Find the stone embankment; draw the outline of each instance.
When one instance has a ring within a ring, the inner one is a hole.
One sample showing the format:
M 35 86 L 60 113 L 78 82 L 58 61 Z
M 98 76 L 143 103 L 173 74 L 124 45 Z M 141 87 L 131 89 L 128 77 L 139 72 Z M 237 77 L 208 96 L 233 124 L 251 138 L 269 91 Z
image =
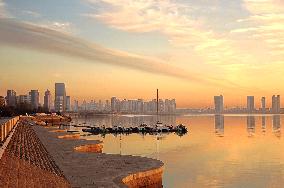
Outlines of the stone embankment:
M 62 172 L 58 167 L 41 142 L 34 131 L 29 125 L 25 125 L 23 122 L 19 122 L 0 161 L 0 178 L 1 186 L 6 187 L 69 187 L 71 186 L 64 176 Z
M 71 134 L 65 135 L 68 133 L 58 129 L 50 128 L 43 126 L 30 126 L 32 125 L 30 120 L 22 118 L 15 127 L 5 143 L 5 149 L 0 160 L 0 177 L 1 187 L 71 187 L 102 187 L 106 188 L 121 187 L 139 187 L 158 188 L 162 187 L 163 162 L 148 158 L 107 154 L 101 153 L 103 146 L 100 141 L 92 140 L 86 140 L 78 134 Z

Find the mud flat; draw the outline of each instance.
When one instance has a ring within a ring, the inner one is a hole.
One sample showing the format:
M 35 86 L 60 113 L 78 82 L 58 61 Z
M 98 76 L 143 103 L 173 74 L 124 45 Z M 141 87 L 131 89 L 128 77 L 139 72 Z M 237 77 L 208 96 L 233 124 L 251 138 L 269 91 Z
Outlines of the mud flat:
M 54 132 L 49 132 L 49 130 L 40 126 L 34 126 L 33 128 L 43 144 L 65 176 L 72 187 L 142 187 L 157 188 L 162 187 L 162 182 L 163 164 L 161 161 L 143 157 L 130 156 L 130 155 L 125 156 L 92 152 L 89 146 L 94 146 L 97 144 L 101 144 L 100 141 L 77 139 L 63 139 L 66 133 Z M 81 152 L 75 149 L 76 148 L 82 149 Z

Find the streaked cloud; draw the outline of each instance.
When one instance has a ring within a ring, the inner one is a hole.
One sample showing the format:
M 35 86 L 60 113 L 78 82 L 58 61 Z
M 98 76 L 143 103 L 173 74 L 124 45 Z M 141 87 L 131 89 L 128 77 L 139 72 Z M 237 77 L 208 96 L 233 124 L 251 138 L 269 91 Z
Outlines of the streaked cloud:
M 40 13 L 34 11 L 28 10 L 23 10 L 22 13 L 28 15 L 29 15 L 36 18 L 41 17 Z
M 210 83 L 211 82 L 197 75 L 166 63 L 160 60 L 119 51 L 104 48 L 98 45 L 73 36 L 69 34 L 46 28 L 47 27 L 40 27 L 33 24 L 23 23 L 10 19 L 0 19 L 0 41 L 2 45 L 9 45 L 17 47 L 26 48 L 43 51 L 85 59 L 94 63 L 104 63 L 121 66 L 153 73 L 166 75 L 198 82 Z

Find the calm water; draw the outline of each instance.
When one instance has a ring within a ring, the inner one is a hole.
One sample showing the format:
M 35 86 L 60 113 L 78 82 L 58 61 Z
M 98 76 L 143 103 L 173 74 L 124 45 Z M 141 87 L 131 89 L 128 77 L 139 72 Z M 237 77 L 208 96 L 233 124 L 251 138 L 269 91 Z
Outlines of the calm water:
M 162 160 L 165 164 L 165 170 L 163 180 L 164 187 L 172 187 L 176 188 L 191 187 L 234 187 L 239 188 L 284 187 L 284 141 L 281 135 L 281 121 L 284 122 L 284 116 L 243 116 L 239 115 L 221 116 L 192 116 L 164 116 L 160 118 L 162 122 L 168 124 L 175 124 L 182 123 L 188 126 L 189 133 L 181 137 L 175 134 L 161 135 L 157 136 L 133 134 L 127 136 L 123 135 L 119 136 L 109 135 L 103 136 L 87 136 L 84 138 L 93 139 L 98 139 L 104 142 L 103 153 L 127 154 L 144 156 Z M 86 125 L 104 125 L 108 126 L 121 124 L 125 126 L 138 125 L 143 122 L 150 123 L 155 123 L 157 117 L 153 116 L 96 116 L 94 117 L 73 119 L 76 124 L 87 122 Z M 70 127 L 70 129 L 79 129 Z

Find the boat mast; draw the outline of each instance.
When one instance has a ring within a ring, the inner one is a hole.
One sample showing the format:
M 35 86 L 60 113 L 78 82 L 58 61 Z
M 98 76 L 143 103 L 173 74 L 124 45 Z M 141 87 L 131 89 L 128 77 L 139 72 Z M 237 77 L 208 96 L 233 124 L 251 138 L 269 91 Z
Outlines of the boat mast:
M 157 99 L 156 97 L 157 106 L 156 104 L 157 110 L 156 108 L 157 112 L 157 122 L 159 119 L 158 120 L 159 110 L 159 91 L 157 88 Z

